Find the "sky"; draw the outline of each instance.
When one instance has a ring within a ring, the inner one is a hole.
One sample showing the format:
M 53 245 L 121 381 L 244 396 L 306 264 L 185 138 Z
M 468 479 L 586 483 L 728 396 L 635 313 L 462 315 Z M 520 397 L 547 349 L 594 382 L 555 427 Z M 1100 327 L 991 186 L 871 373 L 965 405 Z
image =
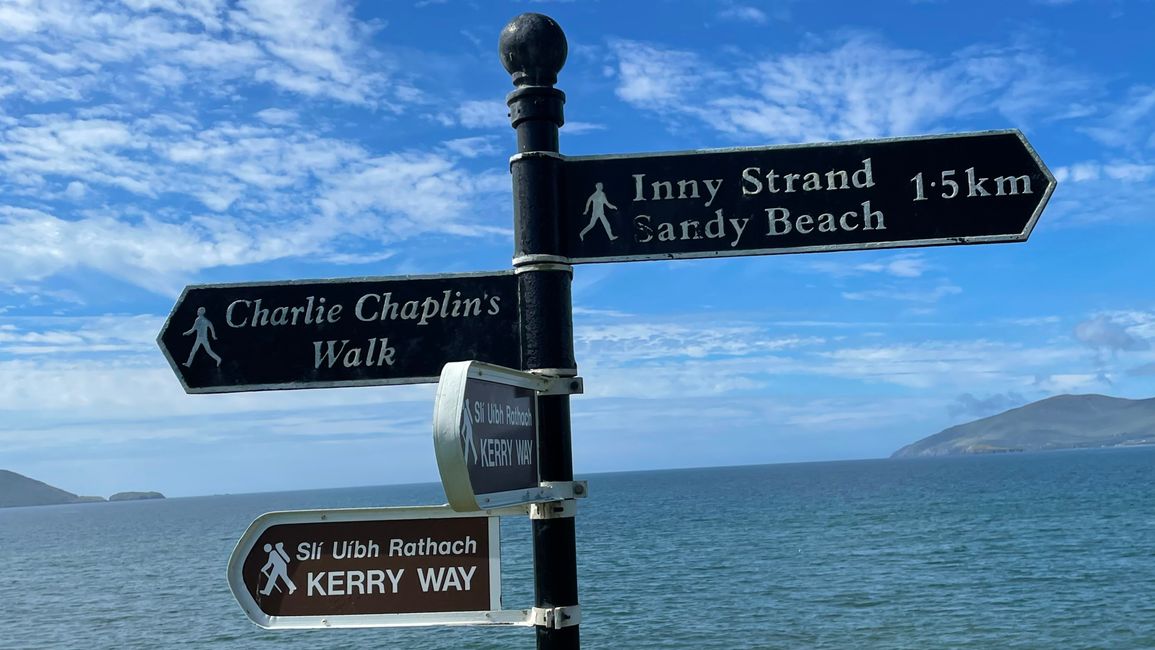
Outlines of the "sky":
M 555 18 L 567 34 L 570 54 L 557 84 L 568 97 L 560 151 L 571 156 L 839 141 L 1019 128 L 1059 182 L 1028 242 L 1005 244 L 577 265 L 573 281 L 575 352 L 586 393 L 572 399 L 575 470 L 577 474 L 640 469 L 875 458 L 948 427 L 1061 393 L 1096 393 L 1136 399 L 1155 395 L 1155 3 L 1141 0 L 802 2 L 705 1 L 597 2 L 262 0 L 0 0 L 0 466 L 82 495 L 153 489 L 179 496 L 438 481 L 431 431 L 434 385 L 185 395 L 155 337 L 185 285 L 507 270 L 513 253 L 509 157 L 516 149 L 503 98 L 513 87 L 496 54 L 499 31 L 517 14 L 536 11 Z

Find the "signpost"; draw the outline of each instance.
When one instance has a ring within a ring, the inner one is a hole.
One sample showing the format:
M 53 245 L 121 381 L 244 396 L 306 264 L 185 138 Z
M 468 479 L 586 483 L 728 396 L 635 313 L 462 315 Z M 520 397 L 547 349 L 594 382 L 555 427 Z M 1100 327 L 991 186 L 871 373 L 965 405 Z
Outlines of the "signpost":
M 474 361 L 445 364 L 435 398 L 433 425 L 435 450 L 442 482 L 450 505 L 457 511 L 472 511 L 555 499 L 551 485 L 541 485 L 538 458 L 538 392 L 573 394 L 581 391 L 581 380 L 575 377 L 559 381 L 537 375 Z
M 558 151 L 558 129 L 563 123 L 564 94 L 554 87 L 569 50 L 562 29 L 547 16 L 523 13 L 502 30 L 498 51 L 516 89 L 506 97 L 519 151 L 509 160 L 514 194 L 514 272 L 186 287 L 157 340 L 188 393 L 199 393 L 433 382 L 440 377 L 433 423 L 438 464 L 450 506 L 271 513 L 257 519 L 241 539 L 229 563 L 229 583 L 246 614 L 258 625 L 272 628 L 488 624 L 533 625 L 539 650 L 572 650 L 580 646 L 574 499 L 586 491 L 573 477 L 569 396 L 582 390 L 573 348 L 572 264 L 1017 241 L 1026 240 L 1055 187 L 1055 180 L 1019 131 L 1010 130 L 838 143 L 686 152 L 565 158 Z M 535 602 L 530 610 L 500 610 L 499 528 L 494 507 L 530 504 L 503 514 L 528 514 L 532 521 Z
M 850 142 L 630 155 L 564 158 L 560 182 L 565 256 L 574 263 L 713 257 L 1017 241 L 1026 240 L 1056 185 L 1053 177 L 1020 132 L 1010 130 Z
M 529 610 L 501 610 L 499 517 L 494 516 L 462 515 L 444 506 L 323 510 L 266 513 L 255 520 L 240 539 L 229 561 L 228 580 L 234 595 L 248 617 L 259 626 L 269 628 L 384 627 L 428 625 L 532 624 Z
M 183 291 L 157 340 L 187 393 L 203 393 L 436 382 L 444 363 L 476 358 L 504 365 L 517 365 L 520 354 L 517 281 L 512 272 L 190 286 Z

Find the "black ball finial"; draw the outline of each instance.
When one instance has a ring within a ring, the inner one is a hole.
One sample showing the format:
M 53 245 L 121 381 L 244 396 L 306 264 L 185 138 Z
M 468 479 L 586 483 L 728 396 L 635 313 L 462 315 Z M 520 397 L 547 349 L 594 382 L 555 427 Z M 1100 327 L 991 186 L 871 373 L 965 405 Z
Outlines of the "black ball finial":
M 557 82 L 557 75 L 564 65 L 568 52 L 568 45 L 563 31 L 556 21 L 544 14 L 526 13 L 515 17 L 501 32 L 499 43 L 499 53 L 504 67 L 512 75 L 514 86 L 533 85 L 551 86 Z

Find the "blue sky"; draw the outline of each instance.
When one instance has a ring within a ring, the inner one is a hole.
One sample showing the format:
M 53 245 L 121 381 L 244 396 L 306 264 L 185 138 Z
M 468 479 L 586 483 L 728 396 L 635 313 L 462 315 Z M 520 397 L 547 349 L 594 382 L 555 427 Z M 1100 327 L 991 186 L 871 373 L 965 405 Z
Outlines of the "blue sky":
M 349 2 L 337 0 L 0 0 L 0 465 L 85 495 L 146 488 L 184 495 L 435 481 L 431 385 L 185 396 L 153 339 L 185 284 L 488 271 L 510 268 L 512 233 L 508 162 L 515 143 L 503 100 L 512 86 L 496 55 L 498 33 L 510 18 L 525 11 L 545 12 L 563 25 L 571 49 L 558 84 L 568 95 L 562 153 L 584 155 L 799 143 L 1014 128 L 1024 133 L 1060 183 L 1028 243 L 577 266 L 574 279 L 575 347 L 587 393 L 572 400 L 577 472 L 878 457 L 948 426 L 1061 393 L 1099 393 L 1132 398 L 1155 397 L 1155 3 L 1149 1 L 881 2 Z

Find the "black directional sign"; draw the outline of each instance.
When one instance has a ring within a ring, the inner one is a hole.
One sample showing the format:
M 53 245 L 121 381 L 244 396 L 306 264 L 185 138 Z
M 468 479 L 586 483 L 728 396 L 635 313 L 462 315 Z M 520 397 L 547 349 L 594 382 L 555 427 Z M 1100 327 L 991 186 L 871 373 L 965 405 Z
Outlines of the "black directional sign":
M 543 500 L 539 484 L 537 389 L 545 388 L 547 381 L 539 376 L 493 365 L 474 362 L 456 362 L 445 366 L 440 378 L 434 406 L 434 444 L 439 468 L 449 504 L 456 510 L 465 511 L 491 508 Z
M 561 210 L 565 253 L 575 263 L 710 257 L 1014 241 L 1026 241 L 1056 182 L 1020 132 L 1010 130 L 826 144 L 630 155 L 566 158 L 562 166 Z
M 183 292 L 157 340 L 188 393 L 201 393 L 437 382 L 444 363 L 473 359 L 515 367 L 520 361 L 517 279 L 512 272 L 192 286 Z

